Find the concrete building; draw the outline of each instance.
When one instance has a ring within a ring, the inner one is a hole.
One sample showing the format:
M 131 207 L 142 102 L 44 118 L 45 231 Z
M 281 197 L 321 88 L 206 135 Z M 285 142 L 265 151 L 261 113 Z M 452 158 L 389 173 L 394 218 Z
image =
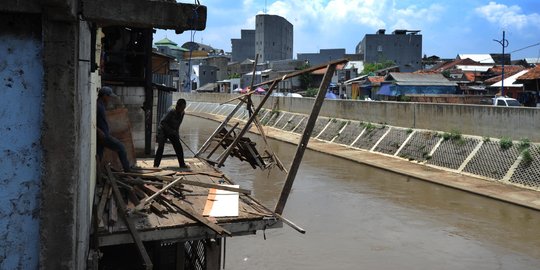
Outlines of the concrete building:
M 346 50 L 342 48 L 337 49 L 322 49 L 317 53 L 297 53 L 297 59 L 306 62 L 311 66 L 315 66 L 323 64 L 328 62 L 334 60 L 345 58 L 346 54 Z
M 255 35 L 256 31 L 252 30 L 242 29 L 241 32 L 241 39 L 231 39 L 232 51 L 232 57 L 231 61 L 236 62 L 241 62 L 247 59 L 255 59 Z
M 96 120 L 97 87 L 101 86 L 100 75 L 97 71 L 97 60 L 101 50 L 96 44 L 100 43 L 97 29 L 105 24 L 146 29 L 149 34 L 154 27 L 182 31 L 190 29 L 204 30 L 206 20 L 206 7 L 162 1 L 136 0 L 113 1 L 65 0 L 3 0 L 0 9 L 0 74 L 3 89 L 0 93 L 0 118 L 2 122 L 0 148 L 0 240 L 0 269 L 87 269 L 90 245 L 89 240 L 95 180 Z M 199 20 L 187 22 L 196 7 Z
M 255 43 L 255 54 L 259 56 L 259 62 L 264 62 L 278 60 L 293 59 L 293 25 L 284 18 L 276 15 L 260 14 L 256 16 Z
M 385 34 L 385 30 L 381 29 L 375 34 L 366 34 L 363 39 L 356 47 L 356 53 L 364 55 L 364 63 L 371 63 L 392 61 L 398 66 L 401 72 L 412 72 L 422 69 L 422 35 L 420 35 L 418 30 L 413 31 L 409 30 L 396 30 L 391 34 Z

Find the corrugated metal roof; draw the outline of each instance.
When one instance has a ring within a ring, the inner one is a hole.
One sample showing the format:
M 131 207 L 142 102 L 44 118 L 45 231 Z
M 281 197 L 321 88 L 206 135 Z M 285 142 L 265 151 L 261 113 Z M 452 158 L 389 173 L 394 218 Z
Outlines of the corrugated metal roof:
M 480 63 L 473 60 L 469 58 L 464 58 L 466 59 L 456 59 L 452 61 L 446 62 L 431 69 L 434 70 L 439 71 L 443 71 L 456 68 L 457 65 L 470 65 L 468 66 L 480 65 Z
M 456 68 L 461 70 L 465 72 L 465 71 L 474 72 L 484 72 L 488 71 L 491 67 L 492 66 L 483 66 L 465 65 L 456 65 Z
M 386 77 L 386 81 L 394 81 L 398 85 L 428 85 L 451 86 L 457 86 L 457 83 L 451 82 L 447 79 L 441 74 L 428 74 L 406 73 L 398 73 L 392 72 Z
M 362 61 L 350 61 L 346 63 L 346 65 L 342 68 L 345 69 L 351 69 L 355 68 L 359 70 L 357 71 L 362 71 L 364 68 L 364 62 Z
M 458 57 L 460 59 L 464 59 L 468 58 L 474 61 L 484 64 L 495 64 L 495 62 L 490 54 L 459 54 Z
M 525 58 L 525 61 L 529 64 L 540 64 L 540 57 L 535 57 L 537 58 Z
M 499 81 L 491 85 L 492 88 L 501 87 L 503 82 L 505 87 L 523 87 L 523 84 L 515 84 L 516 79 L 528 72 L 528 70 L 523 70 L 509 77 L 504 79 L 504 81 Z

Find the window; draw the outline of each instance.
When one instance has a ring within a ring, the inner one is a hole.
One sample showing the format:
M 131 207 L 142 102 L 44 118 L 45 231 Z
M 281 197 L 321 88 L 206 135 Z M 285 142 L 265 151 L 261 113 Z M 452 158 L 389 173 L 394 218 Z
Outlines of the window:
M 382 45 L 378 45 L 377 47 L 377 51 L 380 52 L 384 51 L 383 50 L 383 49 Z

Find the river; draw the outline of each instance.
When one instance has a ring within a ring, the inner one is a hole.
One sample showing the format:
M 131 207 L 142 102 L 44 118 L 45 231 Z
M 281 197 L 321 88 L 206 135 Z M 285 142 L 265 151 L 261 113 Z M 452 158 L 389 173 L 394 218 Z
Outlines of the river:
M 540 212 L 403 176 L 313 151 L 307 149 L 283 215 L 308 231 L 304 236 L 285 225 L 283 229 L 271 229 L 257 235 L 227 238 L 225 269 L 289 269 L 293 270 L 334 269 L 415 269 L 540 269 Z M 255 170 L 233 158 L 229 158 L 222 170 L 244 188 L 251 189 L 257 199 L 272 209 L 276 204 L 286 175 L 278 170 L 267 171 Z M 216 122 L 188 116 L 181 127 L 181 136 L 192 149 L 198 148 L 217 126 Z M 270 139 L 270 146 L 288 168 L 297 146 Z M 258 136 L 250 134 L 251 139 L 263 145 Z

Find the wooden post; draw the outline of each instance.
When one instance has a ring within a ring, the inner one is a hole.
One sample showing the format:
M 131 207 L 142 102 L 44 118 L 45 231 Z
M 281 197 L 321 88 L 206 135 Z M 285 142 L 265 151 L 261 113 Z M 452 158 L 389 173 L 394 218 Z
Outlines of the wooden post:
M 110 166 L 107 166 L 108 179 L 113 190 L 113 193 L 118 204 L 118 210 L 121 214 L 131 234 L 141 256 L 144 262 L 145 269 L 149 270 L 153 269 L 153 264 L 145 248 L 138 232 L 135 225 L 131 219 L 127 214 L 126 209 L 126 205 L 122 198 L 121 194 L 118 187 L 114 176 L 111 171 Z
M 275 213 L 282 214 L 296 176 L 299 167 L 309 140 L 325 98 L 326 92 L 337 65 L 336 63 L 327 65 L 327 70 L 319 88 L 317 96 L 303 134 L 301 139 L 298 145 L 297 150 L 290 169 L 279 199 L 275 209 Z

